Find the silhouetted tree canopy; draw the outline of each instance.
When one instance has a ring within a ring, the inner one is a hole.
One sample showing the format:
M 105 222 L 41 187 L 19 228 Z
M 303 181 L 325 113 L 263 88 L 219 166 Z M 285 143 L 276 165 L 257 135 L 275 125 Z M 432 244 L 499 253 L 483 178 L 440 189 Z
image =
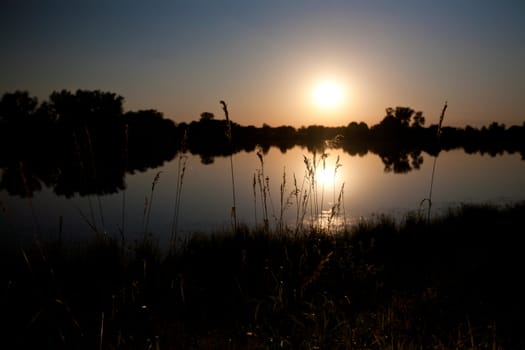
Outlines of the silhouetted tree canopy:
M 31 97 L 27 91 L 16 91 L 13 93 L 5 93 L 0 101 L 0 122 L 11 123 L 22 123 L 29 122 L 35 113 L 36 109 L 38 105 L 38 101 L 36 97 Z
M 49 102 L 48 111 L 54 120 L 65 123 L 74 124 L 88 124 L 110 122 L 122 116 L 123 110 L 123 97 L 117 95 L 109 92 L 78 90 L 73 94 L 65 89 L 59 92 L 54 92 L 50 95 Z
M 261 127 L 243 126 L 232 121 L 218 120 L 211 112 L 202 112 L 198 121 L 177 124 L 156 110 L 123 111 L 123 97 L 111 92 L 80 90 L 73 92 L 64 90 L 51 93 L 48 100 L 40 103 L 26 91 L 5 92 L 0 101 L 0 167 L 2 171 L 0 187 L 15 195 L 30 196 L 44 186 L 53 188 L 57 194 L 66 196 L 109 193 L 125 188 L 124 174 L 159 166 L 184 151 L 199 155 L 203 164 L 211 164 L 216 156 L 225 156 L 242 151 L 250 152 L 258 148 L 267 152 L 272 145 L 285 152 L 297 145 L 314 152 L 323 152 L 328 148 L 338 148 L 352 155 L 364 155 L 371 152 L 379 156 L 386 172 L 403 173 L 419 168 L 423 162 L 423 152 L 436 157 L 443 150 L 462 149 L 467 153 L 477 153 L 495 155 L 518 152 L 525 161 L 525 123 L 509 127 L 495 122 L 480 129 L 468 126 L 463 129 L 433 124 L 426 127 L 423 112 L 407 107 L 386 108 L 386 114 L 381 122 L 370 127 L 363 122 L 350 122 L 347 126 L 333 127 L 314 125 L 297 129 L 291 126 L 272 127 L 266 124 Z
M 215 118 L 215 115 L 213 113 L 209 112 L 202 112 L 200 116 L 200 121 L 204 121 L 211 120 Z

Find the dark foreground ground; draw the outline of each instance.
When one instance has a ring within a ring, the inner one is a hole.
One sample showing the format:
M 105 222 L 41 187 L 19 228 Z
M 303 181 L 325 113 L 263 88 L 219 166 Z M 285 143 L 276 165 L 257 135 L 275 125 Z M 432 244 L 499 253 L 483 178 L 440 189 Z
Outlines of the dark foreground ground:
M 385 216 L 374 222 L 364 223 L 344 234 L 333 235 L 325 232 L 294 233 L 277 235 L 241 229 L 236 235 L 229 233 L 194 237 L 178 246 L 175 254 L 163 255 L 150 238 L 141 242 L 123 242 L 119 239 L 99 236 L 79 244 L 35 240 L 33 244 L 23 246 L 5 245 L 2 249 L 1 266 L 2 298 L 2 348 L 13 349 L 394 349 L 525 349 L 525 308 L 523 280 L 525 275 L 525 256 L 523 246 L 525 202 L 508 207 L 484 206 L 464 206 L 430 222 L 411 217 L 399 224 Z

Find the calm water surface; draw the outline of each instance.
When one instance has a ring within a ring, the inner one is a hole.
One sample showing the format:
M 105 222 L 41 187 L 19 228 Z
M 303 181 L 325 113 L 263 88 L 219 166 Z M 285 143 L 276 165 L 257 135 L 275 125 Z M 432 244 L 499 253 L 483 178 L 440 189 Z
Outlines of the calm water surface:
M 141 236 L 145 226 L 163 243 L 168 241 L 173 229 L 182 237 L 195 232 L 211 232 L 231 228 L 232 187 L 230 157 L 215 158 L 213 164 L 204 165 L 198 156 L 188 155 L 178 207 L 178 224 L 174 228 L 179 158 L 174 159 L 160 167 L 139 173 L 127 174 L 125 181 L 128 189 L 112 195 L 65 198 L 56 196 L 50 188 L 40 191 L 31 199 L 10 196 L 4 191 L 0 192 L 1 210 L 0 227 L 5 237 L 14 238 L 30 237 L 35 233 L 44 237 L 56 237 L 61 233 L 63 239 L 81 239 L 94 234 L 93 227 L 112 235 L 123 234 L 126 239 L 134 239 Z M 385 172 L 383 163 L 377 155 L 370 153 L 364 156 L 353 156 L 338 150 L 328 150 L 324 166 L 317 153 L 317 205 L 309 207 L 305 219 L 315 219 L 320 210 L 330 210 L 342 193 L 337 219 L 340 224 L 350 225 L 360 220 L 367 220 L 379 214 L 388 214 L 400 219 L 408 213 L 421 211 L 420 203 L 429 195 L 434 158 L 423 152 L 424 161 L 420 168 L 401 174 Z M 507 154 L 494 157 L 479 154 L 469 155 L 460 150 L 441 152 L 437 159 L 432 194 L 432 216 L 461 203 L 487 203 L 504 204 L 525 199 L 525 163 L 519 154 Z M 251 226 L 262 225 L 263 207 L 260 189 L 257 180 L 254 193 L 254 175 L 263 171 L 269 185 L 266 205 L 270 227 L 275 228 L 281 213 L 281 186 L 284 194 L 283 202 L 291 201 L 284 210 L 283 221 L 290 229 L 297 226 L 296 198 L 290 194 L 294 191 L 294 175 L 298 189 L 305 179 L 305 156 L 313 162 L 313 154 L 298 146 L 284 153 L 273 147 L 263 157 L 263 168 L 255 152 L 234 154 L 233 161 L 237 215 L 238 221 Z M 152 196 L 152 181 L 159 174 Z M 306 180 L 302 189 L 309 188 Z M 337 156 L 341 166 L 336 168 Z M 313 195 L 308 203 L 313 203 Z

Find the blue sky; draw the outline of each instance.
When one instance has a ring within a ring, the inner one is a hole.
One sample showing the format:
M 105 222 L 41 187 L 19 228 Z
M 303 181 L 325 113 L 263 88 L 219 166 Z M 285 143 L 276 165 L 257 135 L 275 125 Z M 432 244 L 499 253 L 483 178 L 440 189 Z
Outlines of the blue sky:
M 126 110 L 156 109 L 178 122 L 197 120 L 201 112 L 208 111 L 222 117 L 219 100 L 227 100 L 232 119 L 244 125 L 345 125 L 352 121 L 363 121 L 370 125 L 381 121 L 386 107 L 407 106 L 423 111 L 429 123 L 436 123 L 445 99 L 450 103 L 445 123 L 455 126 L 482 126 L 494 121 L 511 125 L 525 123 L 525 113 L 521 105 L 525 97 L 525 0 L 482 1 L 453 0 L 431 1 L 292 1 L 189 0 L 185 1 L 74 1 L 1 0 L 0 8 L 0 93 L 24 89 L 44 101 L 53 90 L 98 89 L 123 95 Z M 344 104 L 333 110 L 322 110 L 312 104 L 310 90 L 325 77 L 340 82 L 346 89 Z

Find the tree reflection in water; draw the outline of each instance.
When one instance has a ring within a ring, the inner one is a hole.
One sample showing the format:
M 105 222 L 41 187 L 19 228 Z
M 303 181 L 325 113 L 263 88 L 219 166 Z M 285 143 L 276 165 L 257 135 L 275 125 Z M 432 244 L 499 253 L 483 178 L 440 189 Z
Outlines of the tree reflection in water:
M 277 147 L 283 153 L 296 146 L 304 147 L 310 152 L 320 153 L 328 147 L 341 150 L 349 154 L 362 156 L 370 152 L 378 155 L 383 163 L 385 172 L 403 174 L 420 168 L 424 161 L 423 152 L 435 157 L 443 150 L 462 148 L 465 152 L 495 155 L 518 152 L 525 160 L 525 125 L 507 127 L 494 122 L 487 128 L 476 129 L 468 126 L 464 129 L 443 126 L 439 143 L 436 134 L 439 125 L 423 126 L 426 119 L 423 114 L 407 107 L 387 108 L 385 117 L 380 123 L 369 128 L 365 123 L 352 122 L 344 127 L 309 126 L 296 129 L 290 126 L 272 127 L 264 124 L 261 128 L 240 125 L 230 120 L 234 145 L 230 144 L 227 134 L 228 126 L 226 120 L 216 120 L 212 113 L 203 112 L 199 121 L 177 124 L 154 110 L 131 111 L 123 112 L 121 96 L 108 92 L 78 90 L 74 93 L 65 90 L 51 93 L 49 100 L 40 104 L 26 92 L 5 93 L 0 102 L 0 167 L 2 171 L 0 188 L 15 196 L 29 197 L 44 187 L 52 188 L 55 194 L 66 197 L 111 194 L 126 188 L 125 175 L 158 167 L 182 153 L 198 155 L 203 164 L 212 164 L 215 157 L 222 157 L 243 151 L 254 152 L 258 146 L 265 154 L 270 147 Z M 327 144 L 326 140 L 338 140 Z

